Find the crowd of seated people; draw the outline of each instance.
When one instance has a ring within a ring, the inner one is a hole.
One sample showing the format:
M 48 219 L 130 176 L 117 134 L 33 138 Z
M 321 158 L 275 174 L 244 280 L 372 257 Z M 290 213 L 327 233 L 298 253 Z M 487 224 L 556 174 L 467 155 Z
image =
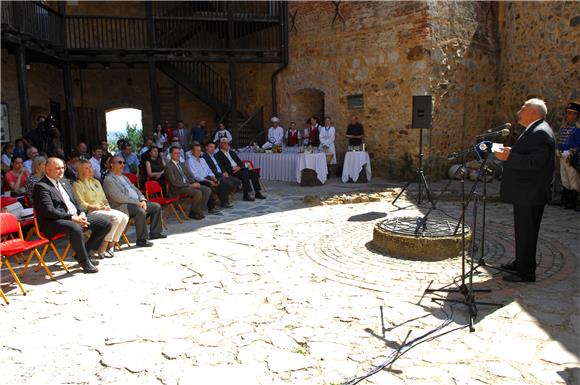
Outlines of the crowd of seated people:
M 152 137 L 145 138 L 143 147 L 137 149 L 126 139 L 118 140 L 116 152 L 111 153 L 106 140 L 91 144 L 80 142 L 65 155 L 61 147 L 48 146 L 40 141 L 39 133 L 34 130 L 23 139 L 4 145 L 2 149 L 2 194 L 7 193 L 18 200 L 23 206 L 33 208 L 41 235 L 50 239 L 63 233 L 70 242 L 74 257 L 85 273 L 96 273 L 101 259 L 115 257 L 115 249 L 129 224 L 134 223 L 137 247 L 151 247 L 153 240 L 165 238 L 161 204 L 147 199 L 146 182 L 157 181 L 165 197 L 177 199 L 180 204 L 190 204 L 189 218 L 202 221 L 206 216 L 233 207 L 232 195 L 242 190 L 244 200 L 265 199 L 260 191 L 259 174 L 244 167 L 239 157 L 229 146 L 232 136 L 222 123 L 213 133 L 205 133 L 206 121 L 201 121 L 188 130 L 181 121 L 174 130 L 158 126 Z

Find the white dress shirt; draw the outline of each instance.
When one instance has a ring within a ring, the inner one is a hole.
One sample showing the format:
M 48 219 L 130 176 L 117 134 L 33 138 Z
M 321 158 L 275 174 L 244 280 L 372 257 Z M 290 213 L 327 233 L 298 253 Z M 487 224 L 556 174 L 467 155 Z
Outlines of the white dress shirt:
M 330 163 L 332 164 L 336 164 L 336 158 L 335 143 L 334 145 L 335 139 L 335 129 L 333 126 L 327 127 L 326 126 L 322 127 L 319 126 L 319 134 L 320 148 L 327 147 L 328 149 L 327 151 L 333 154 L 333 157 Z
M 229 160 L 232 167 L 236 167 L 238 166 L 234 159 L 233 159 L 229 153 L 229 151 L 227 151 L 219 150 L 222 151 L 227 158 Z
M 30 173 L 32 173 L 32 160 L 29 159 L 23 162 L 23 167 Z
M 197 158 L 193 156 L 186 161 L 186 164 L 189 170 L 195 177 L 196 181 L 200 182 L 205 180 L 208 176 L 215 177 L 215 176 L 207 164 L 204 158 Z
M 90 160 L 90 161 L 94 175 L 95 178 L 100 180 L 101 178 L 101 164 L 100 160 L 95 159 L 97 158 L 92 157 Z
M 75 204 L 73 203 L 71 198 L 66 191 L 63 186 L 62 183 L 47 176 L 47 177 L 50 181 L 57 189 L 61 195 L 67 207 L 67 212 L 72 216 L 78 215 L 77 214 L 77 208 Z
M 231 144 L 232 139 L 232 135 L 231 134 L 228 130 L 224 129 L 225 130 L 221 130 L 217 131 L 213 139 L 214 142 L 219 142 L 221 138 L 226 137 Z

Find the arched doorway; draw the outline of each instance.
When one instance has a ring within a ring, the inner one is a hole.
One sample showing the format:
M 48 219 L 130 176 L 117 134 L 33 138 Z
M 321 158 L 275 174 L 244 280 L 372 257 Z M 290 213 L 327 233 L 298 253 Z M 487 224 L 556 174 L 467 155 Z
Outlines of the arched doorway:
M 105 114 L 106 122 L 106 135 L 110 150 L 116 149 L 116 142 L 121 138 L 128 138 L 134 149 L 140 149 L 143 143 L 143 133 L 142 110 L 134 108 L 116 108 L 107 110 Z
M 325 114 L 325 93 L 317 89 L 311 88 L 306 88 L 296 91 L 291 97 L 291 105 L 290 114 L 291 120 L 295 121 L 298 127 L 303 127 L 306 125 L 306 121 L 312 116 L 316 116 L 320 119 L 319 122 L 320 124 Z

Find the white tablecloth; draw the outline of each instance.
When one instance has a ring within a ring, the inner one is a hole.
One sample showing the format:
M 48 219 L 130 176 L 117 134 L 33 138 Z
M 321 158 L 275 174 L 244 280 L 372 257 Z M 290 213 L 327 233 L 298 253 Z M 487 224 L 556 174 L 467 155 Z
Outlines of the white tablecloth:
M 326 160 L 326 155 L 323 153 L 304 154 L 294 153 L 284 153 L 280 154 L 268 153 L 261 153 L 241 152 L 239 155 L 241 160 L 251 160 L 255 168 L 260 168 L 260 175 L 262 179 L 266 180 L 287 181 L 300 183 L 301 179 L 302 170 L 306 168 L 314 170 L 317 174 L 318 179 L 323 183 L 326 182 L 328 171 Z
M 260 175 L 262 179 L 267 180 L 288 181 L 293 183 L 296 179 L 296 172 L 298 165 L 298 154 L 294 153 L 283 154 L 265 153 L 255 153 L 243 152 L 239 154 L 241 160 L 251 160 L 255 168 L 260 168 Z
M 317 177 L 319 181 L 323 184 L 326 182 L 328 173 L 327 162 L 325 153 L 316 153 L 308 154 L 302 153 L 304 154 L 298 154 L 298 167 L 296 171 L 296 179 L 299 184 L 301 182 L 302 170 L 307 169 L 312 169 L 317 173 Z
M 366 163 L 366 170 L 367 180 L 370 181 L 372 176 L 370 158 L 368 152 L 364 152 L 358 151 L 354 152 L 346 152 L 344 161 L 342 177 L 342 182 L 347 183 L 350 177 L 355 183 L 358 179 L 362 168 Z

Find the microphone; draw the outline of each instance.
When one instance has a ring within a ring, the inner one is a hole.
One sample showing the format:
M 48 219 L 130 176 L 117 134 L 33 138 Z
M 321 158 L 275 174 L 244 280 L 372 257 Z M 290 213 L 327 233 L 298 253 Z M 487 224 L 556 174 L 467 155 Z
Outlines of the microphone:
M 509 135 L 510 133 L 511 123 L 506 123 L 502 125 L 486 131 L 485 133 L 476 136 L 476 138 L 500 137 L 504 137 Z
M 466 150 L 458 152 L 453 152 L 448 154 L 447 159 L 452 160 L 460 157 L 465 156 L 471 152 L 475 152 L 480 159 L 485 153 L 490 153 L 492 149 L 492 141 L 486 140 L 475 144 L 470 148 Z M 510 131 L 506 129 L 508 132 Z

